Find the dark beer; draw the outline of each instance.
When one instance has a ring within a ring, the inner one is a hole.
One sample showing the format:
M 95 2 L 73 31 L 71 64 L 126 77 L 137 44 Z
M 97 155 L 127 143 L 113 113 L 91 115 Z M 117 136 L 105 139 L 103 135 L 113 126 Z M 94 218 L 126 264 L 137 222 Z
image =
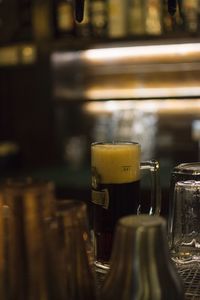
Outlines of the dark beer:
M 104 144 L 97 143 L 92 145 L 92 192 L 93 212 L 93 225 L 95 241 L 96 262 L 108 263 L 110 258 L 112 247 L 115 226 L 119 218 L 126 215 L 133 214 L 137 214 L 139 203 L 140 163 L 140 146 L 136 143 L 126 143 Z

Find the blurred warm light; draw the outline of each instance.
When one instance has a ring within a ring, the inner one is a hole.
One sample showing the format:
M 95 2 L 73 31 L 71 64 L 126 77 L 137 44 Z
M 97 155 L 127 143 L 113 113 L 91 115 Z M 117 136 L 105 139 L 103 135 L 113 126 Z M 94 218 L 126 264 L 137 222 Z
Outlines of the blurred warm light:
M 24 46 L 22 49 L 21 54 L 22 58 L 21 58 L 23 63 L 31 63 L 35 61 L 36 57 L 36 48 L 32 46 Z
M 26 64 L 35 62 L 36 58 L 36 47 L 32 45 L 27 44 L 23 44 L 21 45 L 17 45 L 5 47 L 2 47 L 0 50 L 0 66 L 9 66 L 21 64 Z
M 200 141 L 200 120 L 193 120 L 192 123 L 192 136 L 193 140 Z
M 76 61 L 80 59 L 80 51 L 76 51 L 72 52 L 68 51 L 70 52 L 55 52 L 51 54 L 51 58 L 54 64 L 57 65 L 61 64 L 68 63 Z
M 121 100 L 99 101 L 85 103 L 84 108 L 88 113 L 98 114 L 101 113 L 111 113 L 115 111 L 122 110 L 140 110 L 146 112 L 154 112 L 160 114 L 188 114 L 200 116 L 200 99 L 172 99 L 168 100 L 158 99 L 153 100 L 142 100 L 144 101 L 136 100 L 125 100 L 119 101 Z
M 90 88 L 85 91 L 85 94 L 86 98 L 90 100 L 111 99 L 117 98 L 118 99 L 136 98 L 140 98 L 173 97 L 184 97 L 188 96 L 192 97 L 200 95 L 200 86 L 185 87 L 183 86 L 173 86 L 175 87 L 159 88 L 160 87 L 154 88 L 145 88 L 147 87 L 135 88 L 135 87 L 127 89 L 121 88 L 107 88 L 103 87 L 100 89 L 94 88 Z
M 19 55 L 18 48 L 16 47 L 2 47 L 0 50 L 0 65 L 14 65 L 18 64 L 19 60 Z
M 28 47 L 24 47 L 22 51 L 23 55 L 23 56 L 27 57 L 33 55 L 33 49 L 34 48 L 30 47 L 26 46 Z
M 66 76 L 62 78 L 57 87 L 56 92 L 58 97 L 67 98 L 67 97 L 76 98 L 80 98 L 88 100 L 127 99 L 140 99 L 169 98 L 200 97 L 200 43 L 189 40 L 183 43 L 142 45 L 128 44 L 125 46 L 119 44 L 111 48 L 106 48 L 102 47 L 72 52 L 54 52 L 52 56 L 52 62 L 57 70 L 62 69 L 62 75 L 66 69 Z M 68 76 L 67 70 L 73 70 Z M 69 78 L 74 78 L 73 84 Z M 76 83 L 78 88 L 74 89 Z
M 82 61 L 93 62 L 97 63 L 100 62 L 110 62 L 124 60 L 130 60 L 130 62 L 136 62 L 140 63 L 142 59 L 151 59 L 153 58 L 157 60 L 164 59 L 164 60 L 179 59 L 183 60 L 184 56 L 187 60 L 191 57 L 192 61 L 196 58 L 200 59 L 200 43 L 182 43 L 178 44 L 170 44 L 156 45 L 128 46 L 105 48 L 101 48 L 91 49 L 74 52 L 53 52 L 52 57 L 54 63 L 67 62 L 79 59 Z
M 156 45 L 134 46 L 126 47 L 104 48 L 94 49 L 90 49 L 82 52 L 81 54 L 83 59 L 90 61 L 100 62 L 103 61 L 110 61 L 118 59 L 130 59 L 134 58 L 139 59 L 145 57 L 164 57 L 168 58 L 171 56 L 190 56 L 188 55 L 196 56 L 196 55 L 200 56 L 200 43 L 185 43 L 183 44 L 176 44 Z

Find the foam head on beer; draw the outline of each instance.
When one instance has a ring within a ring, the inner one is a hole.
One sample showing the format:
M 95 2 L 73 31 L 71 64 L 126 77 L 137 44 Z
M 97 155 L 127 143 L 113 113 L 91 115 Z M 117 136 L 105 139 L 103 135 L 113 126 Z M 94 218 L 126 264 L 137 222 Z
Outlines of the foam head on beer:
M 141 149 L 139 144 L 135 143 L 130 143 L 97 143 L 93 145 L 92 150 L 92 166 L 97 172 L 100 176 L 100 181 L 104 184 L 114 184 L 134 182 L 140 180 L 140 163 Z

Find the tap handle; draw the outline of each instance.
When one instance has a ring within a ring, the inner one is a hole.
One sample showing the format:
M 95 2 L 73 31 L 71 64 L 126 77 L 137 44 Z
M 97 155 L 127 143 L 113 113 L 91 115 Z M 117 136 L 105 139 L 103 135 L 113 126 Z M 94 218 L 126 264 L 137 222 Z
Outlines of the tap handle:
M 84 0 L 74 0 L 75 12 L 75 17 L 76 21 L 81 22 L 83 20 L 84 12 Z
M 168 11 L 171 16 L 173 16 L 174 15 L 176 11 L 176 7 L 177 1 L 175 0 L 168 0 Z

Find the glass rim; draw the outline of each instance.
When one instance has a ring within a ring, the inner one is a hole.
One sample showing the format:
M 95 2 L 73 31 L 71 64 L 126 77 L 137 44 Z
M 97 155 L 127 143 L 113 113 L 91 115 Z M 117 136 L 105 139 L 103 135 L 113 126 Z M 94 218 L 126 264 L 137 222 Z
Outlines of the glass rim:
M 200 175 L 200 162 L 192 162 L 188 163 L 182 163 L 173 168 L 173 173 L 182 174 L 183 174 Z
M 200 188 L 200 180 L 182 180 L 184 181 L 179 181 L 175 184 L 175 188 L 188 188 L 186 189 Z
M 159 216 L 155 216 L 153 217 L 147 214 L 144 214 L 140 215 L 130 215 L 120 218 L 117 224 L 119 228 L 120 227 L 124 227 L 128 229 L 129 228 L 131 229 L 140 227 L 147 228 L 161 226 L 166 226 L 166 222 L 163 217 Z
M 109 142 L 105 141 L 106 142 L 93 142 L 92 141 L 91 146 L 102 145 L 114 145 L 112 146 L 117 145 L 139 145 L 140 147 L 140 143 L 139 142 L 129 141 L 113 141 Z

